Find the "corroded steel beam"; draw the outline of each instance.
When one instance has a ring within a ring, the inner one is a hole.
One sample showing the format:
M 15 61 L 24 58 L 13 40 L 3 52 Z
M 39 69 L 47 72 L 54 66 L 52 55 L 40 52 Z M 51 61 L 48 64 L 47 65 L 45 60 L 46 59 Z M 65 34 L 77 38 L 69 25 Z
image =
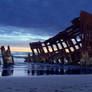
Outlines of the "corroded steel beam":
M 92 15 L 86 12 L 81 11 L 83 12 L 80 13 L 80 17 L 78 17 L 73 20 L 72 21 L 72 25 L 70 26 L 64 30 L 60 32 L 56 35 L 53 37 L 48 39 L 43 42 L 36 42 L 30 43 L 31 50 L 32 49 L 40 49 L 40 54 L 38 53 L 40 57 L 42 53 L 43 57 L 40 58 L 44 58 L 46 61 L 46 59 L 52 62 L 54 61 L 55 60 L 58 62 L 59 61 L 55 59 L 60 59 L 62 61 L 60 62 L 67 63 L 65 59 L 67 59 L 69 63 L 70 63 L 72 59 L 72 63 L 79 64 L 80 64 L 81 60 L 83 60 L 84 57 L 87 53 L 88 55 L 88 56 L 92 57 Z M 43 54 L 43 48 L 44 46 L 46 48 L 48 52 Z M 56 45 L 57 50 L 56 52 L 53 46 L 54 45 L 55 45 Z M 48 47 L 49 46 L 51 47 L 52 51 L 53 52 L 50 52 Z M 59 48 L 58 43 L 61 45 L 62 49 Z M 63 42 L 65 43 L 67 47 L 64 47 Z M 43 46 L 42 47 L 42 43 L 45 43 L 45 45 Z M 73 43 L 75 42 L 71 39 L 74 39 L 76 43 Z M 34 53 L 33 50 L 32 52 Z M 53 61 L 51 61 L 52 59 Z M 48 44 L 49 42 L 49 45 Z M 83 54 L 84 53 L 86 54 Z

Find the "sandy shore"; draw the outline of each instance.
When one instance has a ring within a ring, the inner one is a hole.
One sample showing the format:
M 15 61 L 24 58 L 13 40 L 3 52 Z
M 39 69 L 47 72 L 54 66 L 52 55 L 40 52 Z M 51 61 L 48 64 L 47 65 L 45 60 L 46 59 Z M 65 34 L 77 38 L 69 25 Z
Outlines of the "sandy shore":
M 46 76 L 30 77 L 0 77 L 0 92 L 91 92 L 92 90 L 92 75 L 63 75 L 59 76 Z

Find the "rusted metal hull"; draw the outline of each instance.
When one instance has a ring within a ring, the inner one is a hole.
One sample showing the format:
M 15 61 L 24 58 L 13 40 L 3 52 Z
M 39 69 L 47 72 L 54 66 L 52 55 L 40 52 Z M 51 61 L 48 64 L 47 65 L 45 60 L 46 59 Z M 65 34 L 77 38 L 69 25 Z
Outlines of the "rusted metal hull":
M 62 31 L 55 36 L 43 42 L 34 42 L 30 43 L 30 47 L 32 52 L 32 56 L 30 56 L 31 62 L 42 62 L 55 63 L 59 63 L 66 64 L 64 63 L 71 64 L 88 65 L 92 65 L 92 15 L 82 11 L 80 14 L 80 17 L 76 18 L 72 21 L 72 25 L 64 30 L 65 31 Z

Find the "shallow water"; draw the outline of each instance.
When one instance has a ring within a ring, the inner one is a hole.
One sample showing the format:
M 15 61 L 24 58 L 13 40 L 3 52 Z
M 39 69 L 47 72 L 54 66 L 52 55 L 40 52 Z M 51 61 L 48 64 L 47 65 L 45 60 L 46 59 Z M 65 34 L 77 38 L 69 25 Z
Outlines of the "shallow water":
M 0 68 L 0 76 L 32 76 L 43 75 L 47 75 L 52 74 L 53 71 L 53 74 L 57 74 L 59 72 L 56 72 L 58 68 L 59 69 L 61 70 L 62 67 L 59 65 L 54 64 L 54 65 L 47 64 L 35 63 L 25 63 L 23 58 L 16 58 L 14 59 L 15 63 L 16 64 L 9 66 L 5 66 L 1 65 Z
M 40 76 L 49 75 L 57 75 L 72 74 L 92 74 L 92 67 L 87 67 L 75 66 L 65 65 L 51 64 L 53 65 L 49 64 L 35 63 L 25 63 L 23 58 L 14 58 L 15 64 L 11 66 L 5 66 L 1 65 L 0 68 L 0 76 L 37 76 L 42 75 Z

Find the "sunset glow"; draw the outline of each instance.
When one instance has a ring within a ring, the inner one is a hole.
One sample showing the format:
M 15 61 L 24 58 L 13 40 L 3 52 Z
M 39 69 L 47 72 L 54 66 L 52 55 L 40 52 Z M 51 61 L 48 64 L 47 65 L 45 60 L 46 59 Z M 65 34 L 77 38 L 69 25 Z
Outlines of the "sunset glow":
M 26 47 L 11 47 L 11 51 L 14 52 L 31 52 L 30 48 Z

